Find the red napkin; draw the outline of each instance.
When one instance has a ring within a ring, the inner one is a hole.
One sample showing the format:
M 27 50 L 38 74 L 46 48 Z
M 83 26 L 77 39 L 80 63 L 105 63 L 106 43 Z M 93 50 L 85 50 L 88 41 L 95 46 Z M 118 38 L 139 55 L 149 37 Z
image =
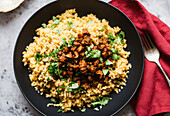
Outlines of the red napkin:
M 170 87 L 168 87 L 168 85 L 164 76 L 159 68 L 156 64 L 145 59 L 145 64 L 143 78 L 140 86 L 137 93 L 136 94 L 132 100 L 132 105 L 133 105 L 137 115 L 140 116 L 149 116 L 158 114 L 166 112 L 170 112 Z M 143 5 L 136 0 L 111 0 L 113 1 L 109 2 L 110 4 L 116 7 L 126 14 L 130 19 L 136 27 L 141 36 L 143 33 L 143 31 L 147 31 L 150 35 L 153 40 L 156 44 L 161 54 L 160 61 L 160 63 L 168 76 L 169 78 L 170 76 L 170 28 L 155 16 L 148 12 Z

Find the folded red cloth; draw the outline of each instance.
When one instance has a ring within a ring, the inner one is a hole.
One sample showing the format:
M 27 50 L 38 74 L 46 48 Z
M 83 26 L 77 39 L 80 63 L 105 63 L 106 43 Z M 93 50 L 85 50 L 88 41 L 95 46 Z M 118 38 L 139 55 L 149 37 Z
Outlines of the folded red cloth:
M 145 64 L 143 78 L 140 87 L 138 91 L 132 100 L 132 105 L 133 105 L 137 115 L 140 116 L 149 116 L 154 115 L 165 112 L 170 112 L 170 87 L 168 87 L 168 85 L 164 76 L 159 68 L 156 64 L 145 59 Z M 156 44 L 159 50 L 161 55 L 160 59 L 160 63 L 168 76 L 169 78 L 170 76 L 170 28 L 155 16 L 150 13 L 145 9 L 143 5 L 136 0 L 111 0 L 113 1 L 109 2 L 110 4 L 116 7 L 126 14 L 130 19 L 136 27 L 141 36 L 143 33 L 143 31 L 147 31 L 149 33 L 153 40 Z

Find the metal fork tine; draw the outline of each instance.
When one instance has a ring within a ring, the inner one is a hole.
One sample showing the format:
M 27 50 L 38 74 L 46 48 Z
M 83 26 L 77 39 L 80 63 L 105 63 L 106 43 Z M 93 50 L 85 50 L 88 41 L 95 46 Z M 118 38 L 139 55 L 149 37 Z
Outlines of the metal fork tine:
M 152 48 L 151 47 L 150 43 L 145 35 L 144 34 L 144 38 L 146 43 L 148 47 L 148 50 Z
M 154 48 L 155 46 L 151 40 L 151 39 L 148 33 L 146 32 L 145 32 L 148 39 L 152 47 Z
M 145 50 L 149 49 L 148 44 L 147 46 L 146 42 L 145 38 L 146 39 L 142 34 L 142 38 L 144 38 L 142 39 L 144 46 Z

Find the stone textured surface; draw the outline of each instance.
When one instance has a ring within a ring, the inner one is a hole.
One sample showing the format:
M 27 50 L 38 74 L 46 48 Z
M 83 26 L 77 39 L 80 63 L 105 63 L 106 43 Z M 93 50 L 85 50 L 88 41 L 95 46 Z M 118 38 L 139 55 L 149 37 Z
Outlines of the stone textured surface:
M 14 76 L 13 67 L 13 53 L 16 40 L 19 33 L 24 24 L 32 14 L 40 8 L 48 3 L 49 3 L 55 0 L 25 0 L 17 9 L 8 13 L 0 13 L 0 66 L 0 116 L 41 116 L 38 112 L 34 110 L 32 106 L 30 106 L 28 102 L 27 102 L 19 89 Z M 150 12 L 154 14 L 158 17 L 168 25 L 170 26 L 170 0 L 139 0 Z M 134 110 L 133 109 L 129 103 L 125 108 L 120 111 L 116 116 L 135 116 Z M 166 116 L 170 116 L 170 114 L 166 114 Z

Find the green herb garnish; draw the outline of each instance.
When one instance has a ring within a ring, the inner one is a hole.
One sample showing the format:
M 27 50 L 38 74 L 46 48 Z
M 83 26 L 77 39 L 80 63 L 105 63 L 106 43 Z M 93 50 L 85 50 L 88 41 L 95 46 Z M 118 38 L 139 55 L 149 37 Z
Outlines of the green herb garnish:
M 97 108 L 94 108 L 94 110 L 99 111 L 99 108 L 95 107 Z
M 73 108 L 71 111 L 72 112 L 74 112 Z
M 67 86 L 63 85 L 59 88 L 65 88 Z
M 65 111 L 61 108 L 57 111 L 59 112 L 63 112 Z
M 90 58 L 88 57 L 93 58 L 100 58 L 101 54 L 101 51 L 99 50 L 93 50 L 89 52 L 85 52 L 86 58 Z
M 104 31 L 105 30 L 104 26 L 101 30 L 100 28 L 100 31 Z
M 57 103 L 55 102 L 57 101 L 53 98 L 51 98 L 51 102 Z
M 86 108 L 82 108 L 81 111 L 81 112 L 85 112 L 86 110 Z
M 102 71 L 105 77 L 106 74 L 107 76 L 108 70 L 108 69 L 103 69 Z
M 108 34 L 108 39 L 109 39 L 113 40 L 117 38 L 118 37 L 113 37 L 112 33 L 110 31 Z
M 42 24 L 43 28 L 46 28 L 48 26 L 44 23 Z
M 125 33 L 122 31 L 121 31 L 118 36 L 119 36 L 121 40 L 125 38 Z
M 106 105 L 108 103 L 109 99 L 108 97 L 103 97 L 102 100 L 100 100 L 92 103 L 90 104 L 94 107 L 97 105 Z
M 53 16 L 52 19 L 53 21 L 57 20 L 56 16 Z
M 65 48 L 67 46 L 67 42 L 66 42 L 65 38 L 63 38 L 60 40 L 64 43 L 63 44 Z
M 76 38 L 71 38 L 68 44 L 68 47 L 71 47 L 75 39 Z
M 50 28 L 53 29 L 54 29 L 56 25 L 60 25 L 58 24 L 63 20 L 59 20 L 57 19 L 53 21 L 53 23 Z
M 60 90 L 56 90 L 57 94 L 58 93 L 62 92 Z
M 115 83 L 119 85 L 120 83 L 120 81 L 118 81 Z
M 106 60 L 105 63 L 106 65 L 110 65 L 114 63 L 109 60 Z
M 113 54 L 112 56 L 113 60 L 116 60 L 120 58 L 120 56 L 116 54 Z
M 40 64 L 40 60 L 42 59 L 42 54 L 38 53 L 36 53 L 35 57 L 34 57 L 38 64 L 39 62 Z
M 71 28 L 76 28 L 76 27 L 75 23 L 74 25 L 72 21 L 68 22 L 67 22 L 69 30 Z

